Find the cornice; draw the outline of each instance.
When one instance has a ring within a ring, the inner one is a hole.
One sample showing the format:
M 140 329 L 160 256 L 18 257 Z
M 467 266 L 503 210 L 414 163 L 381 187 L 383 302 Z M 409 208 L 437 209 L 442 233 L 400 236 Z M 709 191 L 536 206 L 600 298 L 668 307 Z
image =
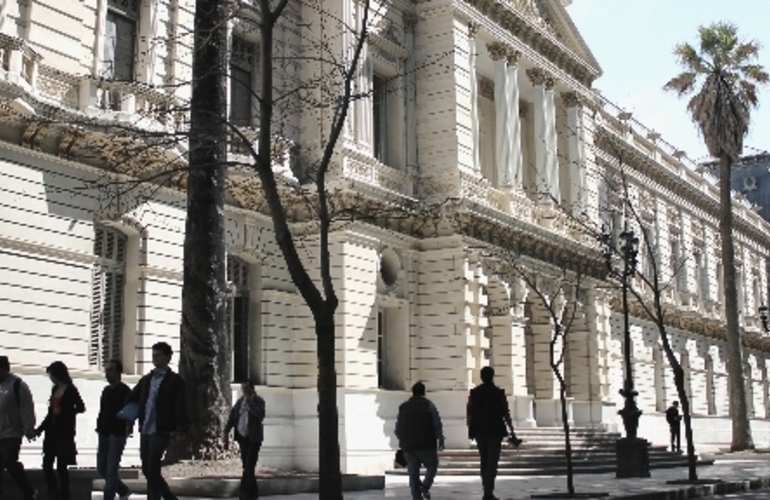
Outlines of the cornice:
M 532 61 L 553 73 L 561 80 L 566 82 L 569 74 L 569 80 L 575 80 L 580 85 L 571 85 L 576 88 L 591 87 L 593 81 L 600 73 L 544 29 L 505 2 L 490 0 L 458 0 L 455 4 L 456 11 L 465 15 L 471 20 L 480 24 L 494 35 L 505 34 L 518 42 L 514 46 L 525 54 Z M 490 29 L 493 23 L 498 29 Z M 525 46 L 529 50 L 522 50 Z
M 1 236 L 0 237 L 0 248 L 28 254 L 41 255 L 45 256 L 71 264 L 74 263 L 79 264 L 83 267 L 91 267 L 97 259 L 89 252 L 80 252 L 44 243 Z

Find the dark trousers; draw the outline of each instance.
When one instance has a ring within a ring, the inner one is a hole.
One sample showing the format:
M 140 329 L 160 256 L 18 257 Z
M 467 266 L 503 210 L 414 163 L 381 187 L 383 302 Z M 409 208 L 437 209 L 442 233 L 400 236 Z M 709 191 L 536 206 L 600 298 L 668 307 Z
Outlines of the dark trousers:
M 43 457 L 43 469 L 49 497 L 55 495 L 58 500 L 66 500 L 70 499 L 68 465 L 67 462 L 59 459 L 58 460 L 55 452 L 44 452 Z M 54 472 L 54 462 L 56 462 L 56 468 Z
M 673 425 L 670 424 L 670 428 L 671 444 L 672 451 L 681 451 L 681 428 L 679 424 Z
M 119 476 L 119 470 L 121 458 L 126 444 L 127 437 L 107 434 L 99 434 L 97 461 L 97 471 L 101 477 L 105 480 L 104 484 L 103 495 L 104 500 L 113 500 L 116 494 L 123 496 L 127 495 L 130 490 L 122 481 Z
M 2 475 L 4 470 L 7 469 L 16 485 L 21 491 L 25 500 L 32 500 L 34 497 L 34 490 L 30 483 L 25 471 L 23 464 L 19 462 L 19 454 L 22 442 L 22 438 L 6 438 L 0 440 L 0 488 L 2 488 Z M 5 497 L 0 490 L 0 499 Z
M 502 444 L 502 438 L 498 436 L 494 437 L 489 436 L 477 438 L 477 443 L 481 465 L 480 470 L 483 488 L 484 499 L 493 497 L 494 492 L 495 480 L 497 475 L 498 467 Z
M 410 488 L 413 500 L 419 500 L 424 497 L 422 495 L 422 490 L 430 490 L 435 478 L 439 464 L 437 450 L 434 448 L 428 449 L 404 451 L 405 458 L 407 462 Z M 420 481 L 420 469 L 423 464 L 426 469 L 424 480 Z
M 240 455 L 243 468 L 239 491 L 241 499 L 250 500 L 258 498 L 258 485 L 255 473 L 255 468 L 257 464 L 262 442 L 251 442 L 245 438 L 237 437 L 236 439 L 239 446 Z
M 170 436 L 163 434 L 141 434 L 140 445 L 140 450 L 141 468 L 147 482 L 147 500 L 176 500 L 176 496 L 171 491 L 161 472 L 162 459 L 170 443 Z

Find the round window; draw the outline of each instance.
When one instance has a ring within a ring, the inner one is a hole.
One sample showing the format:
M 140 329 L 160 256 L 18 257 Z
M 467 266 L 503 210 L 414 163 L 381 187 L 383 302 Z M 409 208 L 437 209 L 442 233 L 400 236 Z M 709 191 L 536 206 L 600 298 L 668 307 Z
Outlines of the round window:
M 382 251 L 380 263 L 380 275 L 385 285 L 389 287 L 395 285 L 398 279 L 399 272 L 401 271 L 401 262 L 399 257 L 396 252 L 389 248 Z

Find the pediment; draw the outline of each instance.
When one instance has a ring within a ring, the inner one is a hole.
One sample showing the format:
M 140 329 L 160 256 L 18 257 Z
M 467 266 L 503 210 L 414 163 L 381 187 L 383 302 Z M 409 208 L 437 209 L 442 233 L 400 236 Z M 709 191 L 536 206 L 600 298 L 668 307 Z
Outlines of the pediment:
M 571 2 L 563 0 L 497 0 L 501 3 L 506 3 L 522 16 L 533 24 L 553 37 L 587 64 L 597 70 L 601 74 L 601 67 L 570 17 L 564 5 Z

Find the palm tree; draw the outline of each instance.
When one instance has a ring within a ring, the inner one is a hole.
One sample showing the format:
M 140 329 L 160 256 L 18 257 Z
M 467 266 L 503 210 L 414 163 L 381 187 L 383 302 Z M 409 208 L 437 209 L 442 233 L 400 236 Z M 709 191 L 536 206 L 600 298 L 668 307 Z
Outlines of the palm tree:
M 729 23 L 720 22 L 698 28 L 700 45 L 699 50 L 687 43 L 678 44 L 673 52 L 684 71 L 669 81 L 663 88 L 681 95 L 692 95 L 686 108 L 699 128 L 710 155 L 720 160 L 720 231 L 722 248 L 724 292 L 729 370 L 733 430 L 731 449 L 735 451 L 753 448 L 742 368 L 743 366 L 738 318 L 737 292 L 735 284 L 734 249 L 732 235 L 731 168 L 742 152 L 744 139 L 749 129 L 752 109 L 758 105 L 757 86 L 768 82 L 768 74 L 762 66 L 755 63 L 760 47 L 756 42 L 739 39 L 737 27 Z

